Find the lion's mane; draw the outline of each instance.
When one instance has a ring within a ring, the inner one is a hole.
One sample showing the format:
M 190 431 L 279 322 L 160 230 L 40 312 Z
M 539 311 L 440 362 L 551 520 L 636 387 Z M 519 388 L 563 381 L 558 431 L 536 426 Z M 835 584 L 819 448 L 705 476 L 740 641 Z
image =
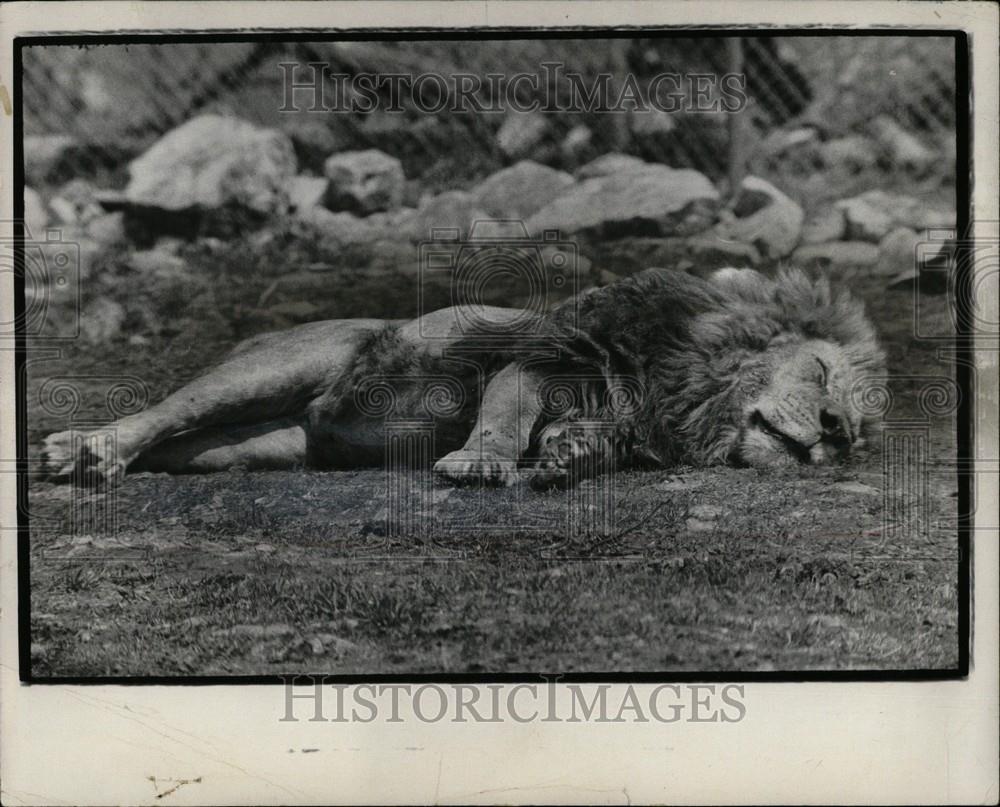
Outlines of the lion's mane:
M 742 411 L 754 380 L 753 365 L 776 338 L 823 339 L 839 345 L 858 375 L 881 374 L 884 357 L 862 304 L 845 291 L 834 295 L 826 278 L 813 279 L 800 270 L 783 270 L 772 280 L 753 270 L 722 270 L 711 281 L 667 269 L 649 269 L 619 283 L 591 291 L 555 309 L 547 319 L 546 341 L 559 348 L 559 358 L 547 367 L 550 373 L 578 373 L 585 379 L 599 378 L 605 389 L 580 396 L 580 400 L 604 402 L 593 411 L 578 411 L 570 416 L 616 421 L 623 457 L 650 458 L 658 464 L 710 464 L 728 459 L 739 435 Z M 615 397 L 601 393 L 622 384 L 627 379 L 642 401 L 615 402 Z

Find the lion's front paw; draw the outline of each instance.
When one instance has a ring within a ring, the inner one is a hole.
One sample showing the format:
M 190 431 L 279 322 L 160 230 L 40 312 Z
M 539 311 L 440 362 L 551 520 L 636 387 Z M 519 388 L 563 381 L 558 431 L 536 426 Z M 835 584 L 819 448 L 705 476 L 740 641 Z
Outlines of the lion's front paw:
M 448 454 L 436 462 L 433 470 L 452 482 L 463 484 L 473 483 L 481 480 L 484 484 L 502 486 L 514 485 L 519 479 L 516 459 L 503 458 L 489 450 L 479 451 L 461 449 Z
M 117 436 L 115 431 L 100 429 L 92 432 L 68 431 L 53 433 L 44 439 L 41 457 L 42 474 L 45 478 L 57 480 L 72 479 L 81 484 L 94 484 L 99 485 L 117 482 L 124 474 L 126 462 L 121 458 L 117 448 Z

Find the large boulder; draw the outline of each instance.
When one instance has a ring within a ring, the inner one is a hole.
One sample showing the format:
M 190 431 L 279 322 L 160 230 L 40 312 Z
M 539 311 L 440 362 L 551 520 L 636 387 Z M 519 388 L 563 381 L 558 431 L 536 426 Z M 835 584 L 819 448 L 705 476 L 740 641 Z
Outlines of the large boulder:
M 462 191 L 449 191 L 430 198 L 423 203 L 405 225 L 405 233 L 414 241 L 433 240 L 437 230 L 453 231 L 461 238 L 467 238 L 475 222 L 491 218 L 489 214 L 477 205 L 477 201 L 473 194 Z
M 754 176 L 744 177 L 732 206 L 733 218 L 719 223 L 715 229 L 721 239 L 751 244 L 766 258 L 773 259 L 781 258 L 791 253 L 799 241 L 804 217 L 801 207 L 793 200 L 765 180 Z
M 283 210 L 287 204 L 286 188 L 288 181 L 296 172 L 296 158 L 290 138 L 280 131 L 260 128 L 238 118 L 207 114 L 194 118 L 168 133 L 129 165 L 130 181 L 125 191 L 126 202 L 132 206 L 175 211 L 194 209 L 211 210 L 230 205 L 265 214 Z
M 401 205 L 406 181 L 402 165 L 399 160 L 376 149 L 344 152 L 329 157 L 324 164 L 324 173 L 329 182 L 325 199 L 326 207 L 334 211 L 345 211 L 364 216 L 381 211 L 393 210 Z
M 575 185 L 532 216 L 527 223 L 528 230 L 534 235 L 546 230 L 559 230 L 563 236 L 579 235 L 596 238 L 613 238 L 627 236 L 655 236 L 690 235 L 704 230 L 711 226 L 719 201 L 718 191 L 704 175 L 691 169 L 673 169 L 663 165 L 649 165 L 642 170 L 596 177 Z
M 574 183 L 572 175 L 532 161 L 525 160 L 494 173 L 472 191 L 473 200 L 486 214 L 500 218 L 526 218 L 551 202 Z
M 645 161 L 637 157 L 616 152 L 612 152 L 600 156 L 579 168 L 575 173 L 576 179 L 581 180 L 610 176 L 644 170 L 648 165 Z
M 955 210 L 929 204 L 911 196 L 874 189 L 837 203 L 837 207 L 845 211 L 848 217 L 846 237 L 878 242 L 895 227 L 905 227 L 918 231 L 930 229 L 953 229 L 956 225 Z

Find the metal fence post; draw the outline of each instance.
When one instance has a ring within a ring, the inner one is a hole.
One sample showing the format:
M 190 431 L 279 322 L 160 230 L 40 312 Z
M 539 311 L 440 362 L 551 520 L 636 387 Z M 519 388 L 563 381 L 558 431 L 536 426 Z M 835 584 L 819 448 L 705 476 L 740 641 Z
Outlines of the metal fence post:
M 728 121 L 729 148 L 728 153 L 728 165 L 729 197 L 734 197 L 741 182 L 744 174 L 745 147 L 744 140 L 744 116 L 746 108 L 730 113 Z M 744 63 L 743 40 L 739 37 L 727 38 L 727 73 L 739 75 L 744 73 Z

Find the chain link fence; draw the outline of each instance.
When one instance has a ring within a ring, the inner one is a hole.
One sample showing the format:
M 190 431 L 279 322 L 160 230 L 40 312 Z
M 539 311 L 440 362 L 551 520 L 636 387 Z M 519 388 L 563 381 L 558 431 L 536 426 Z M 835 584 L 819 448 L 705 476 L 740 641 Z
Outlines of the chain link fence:
M 127 163 L 162 135 L 200 112 L 221 111 L 290 133 L 304 171 L 318 171 L 327 155 L 341 149 L 379 148 L 402 159 L 408 176 L 433 190 L 461 187 L 522 156 L 570 170 L 601 154 L 616 150 L 673 166 L 695 168 L 727 188 L 747 171 L 767 177 L 807 204 L 814 196 L 844 194 L 861 185 L 924 187 L 951 183 L 954 170 L 954 44 L 949 38 L 853 37 L 704 38 L 310 43 L 200 43 L 30 47 L 23 50 L 25 156 L 29 185 L 54 188 L 74 178 L 87 178 L 106 188 L 122 187 L 127 178 Z M 590 82 L 607 73 L 612 92 L 621 90 L 631 75 L 641 87 L 660 74 L 745 76 L 746 105 L 740 110 L 611 113 L 585 110 L 546 114 L 537 138 L 523 154 L 511 155 L 498 146 L 497 133 L 505 115 L 447 111 L 432 115 L 410 106 L 396 112 L 382 108 L 368 113 L 285 111 L 283 63 L 305 64 L 326 63 L 331 72 L 347 74 L 530 74 L 545 81 L 544 64 L 557 63 Z

